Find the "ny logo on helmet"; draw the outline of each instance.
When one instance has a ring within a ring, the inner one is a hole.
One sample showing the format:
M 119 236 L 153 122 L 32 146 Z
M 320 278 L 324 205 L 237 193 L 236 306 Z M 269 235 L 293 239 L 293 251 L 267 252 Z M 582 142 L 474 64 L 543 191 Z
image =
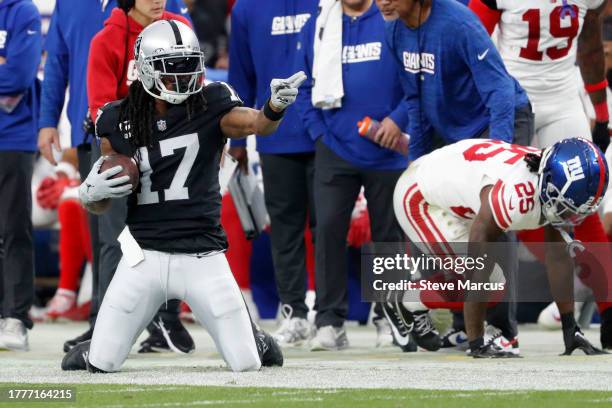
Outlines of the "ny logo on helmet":
M 563 195 L 571 186 L 572 182 L 580 180 L 585 178 L 584 172 L 579 156 L 575 156 L 574 158 L 561 163 L 567 180 L 561 191 Z

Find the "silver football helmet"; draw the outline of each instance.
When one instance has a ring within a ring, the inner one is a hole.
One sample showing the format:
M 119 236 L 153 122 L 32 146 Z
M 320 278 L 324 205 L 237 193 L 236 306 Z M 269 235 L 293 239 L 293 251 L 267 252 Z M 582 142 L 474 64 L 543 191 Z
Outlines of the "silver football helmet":
M 135 62 L 139 79 L 147 92 L 155 98 L 161 99 L 173 104 L 179 104 L 185 101 L 190 95 L 200 92 L 203 86 L 205 73 L 204 60 L 204 54 L 200 51 L 199 42 L 193 30 L 182 22 L 174 20 L 160 20 L 149 25 L 141 32 L 136 41 L 134 47 Z

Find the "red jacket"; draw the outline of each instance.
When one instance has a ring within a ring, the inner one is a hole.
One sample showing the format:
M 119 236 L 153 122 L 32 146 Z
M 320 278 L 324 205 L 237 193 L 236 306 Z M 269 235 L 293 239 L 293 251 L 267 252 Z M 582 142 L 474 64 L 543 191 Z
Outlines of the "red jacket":
M 104 28 L 92 39 L 89 56 L 87 72 L 87 86 L 88 104 L 92 119 L 96 119 L 98 109 L 109 102 L 124 98 L 128 93 L 128 86 L 137 78 L 133 51 L 135 40 L 144 27 L 124 13 L 121 9 L 115 8 L 104 24 Z M 167 20 L 171 19 L 180 21 L 188 25 L 191 25 L 184 17 L 168 12 L 164 12 L 161 18 Z M 125 60 L 126 52 L 127 45 L 127 61 Z M 129 26 L 129 34 L 126 38 Z

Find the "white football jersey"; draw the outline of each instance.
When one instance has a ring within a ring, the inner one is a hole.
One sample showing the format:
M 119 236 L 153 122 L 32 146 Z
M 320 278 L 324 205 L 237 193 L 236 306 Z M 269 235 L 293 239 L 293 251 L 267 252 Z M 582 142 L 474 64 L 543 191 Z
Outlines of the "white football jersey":
M 535 229 L 542 225 L 541 207 L 538 196 L 538 176 L 529 170 L 523 158 L 527 153 L 539 151 L 534 148 L 509 144 L 501 141 L 488 139 L 467 139 L 439 149 L 419 159 L 416 180 L 426 202 L 431 206 L 439 207 L 460 218 L 468 220 L 473 219 L 480 209 L 480 193 L 483 187 L 489 185 L 493 186 L 489 195 L 489 202 L 493 211 L 495 220 L 499 227 L 504 230 L 520 230 Z
M 584 17 L 589 9 L 595 9 L 602 5 L 605 0 L 567 0 L 564 7 L 564 0 L 497 0 L 497 8 L 502 12 L 499 27 L 498 48 L 508 70 L 519 82 L 532 98 L 551 96 L 560 97 L 567 95 L 576 96 L 579 89 L 579 83 L 574 76 L 574 67 L 576 60 L 577 41 L 583 27 Z

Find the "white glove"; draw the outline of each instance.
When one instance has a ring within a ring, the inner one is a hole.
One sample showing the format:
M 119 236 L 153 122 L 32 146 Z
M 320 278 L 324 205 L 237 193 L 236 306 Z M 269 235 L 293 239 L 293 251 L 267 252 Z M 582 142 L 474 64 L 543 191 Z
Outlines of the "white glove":
M 79 197 L 82 204 L 100 201 L 109 198 L 120 198 L 129 195 L 132 189 L 132 184 L 124 184 L 130 181 L 127 175 L 117 178 L 110 178 L 123 170 L 122 166 L 116 166 L 99 173 L 100 168 L 105 158 L 103 155 L 94 164 L 89 174 L 83 183 L 79 186 Z
M 300 71 L 286 79 L 272 79 L 270 84 L 271 92 L 270 104 L 276 109 L 283 110 L 295 102 L 298 92 L 299 87 L 307 78 L 306 74 L 302 71 Z

